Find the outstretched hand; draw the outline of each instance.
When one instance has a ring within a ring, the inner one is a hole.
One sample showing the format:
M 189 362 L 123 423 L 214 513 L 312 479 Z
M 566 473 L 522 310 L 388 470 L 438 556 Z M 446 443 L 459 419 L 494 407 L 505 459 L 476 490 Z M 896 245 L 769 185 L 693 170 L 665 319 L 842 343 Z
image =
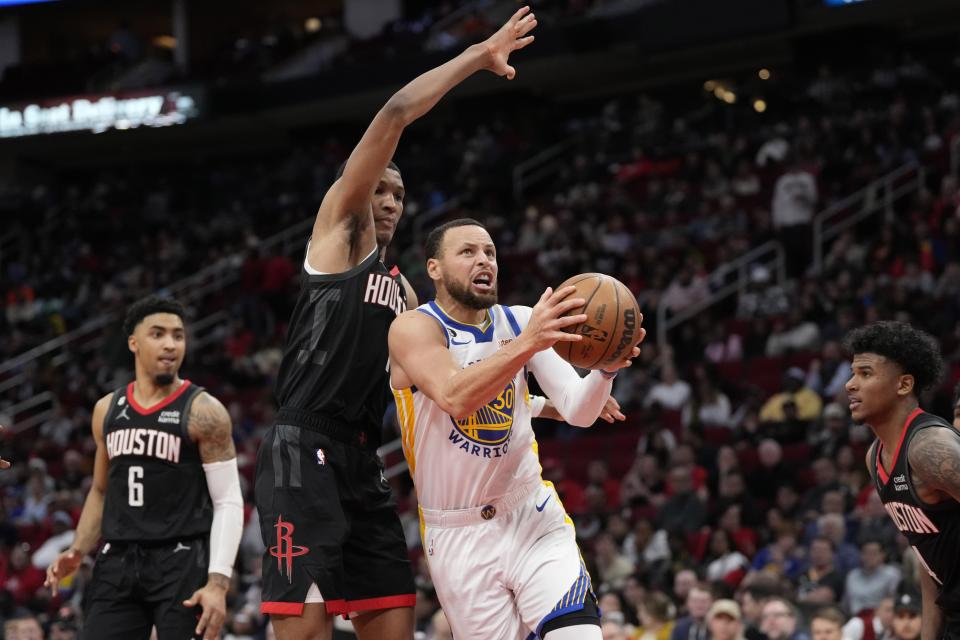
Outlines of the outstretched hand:
M 512 52 L 523 48 L 533 42 L 534 36 L 526 35 L 537 26 L 537 21 L 529 6 L 525 6 L 520 9 L 494 34 L 483 43 L 489 56 L 487 68 L 500 76 L 504 76 L 511 81 L 516 75 L 516 69 L 507 63 Z
M 214 576 L 205 586 L 195 591 L 188 600 L 184 601 L 183 605 L 188 608 L 201 607 L 202 611 L 195 632 L 197 636 L 201 636 L 205 640 L 217 640 L 226 615 L 226 592 L 229 585 L 226 576 Z
M 600 415 L 600 418 L 605 421 L 612 424 L 616 421 L 624 421 L 627 417 L 621 412 L 621 408 L 617 400 L 611 395 L 607 400 L 604 408 Z
M 53 597 L 58 594 L 60 582 L 76 572 L 83 560 L 84 555 L 74 548 L 70 548 L 58 554 L 53 563 L 47 568 L 44 586 L 50 588 Z

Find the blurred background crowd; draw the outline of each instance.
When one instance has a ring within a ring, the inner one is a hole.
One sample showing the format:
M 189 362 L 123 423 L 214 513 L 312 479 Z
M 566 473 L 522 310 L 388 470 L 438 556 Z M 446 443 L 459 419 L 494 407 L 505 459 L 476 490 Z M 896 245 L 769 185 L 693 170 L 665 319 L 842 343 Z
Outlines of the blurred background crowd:
M 436 223 L 468 214 L 487 223 L 498 246 L 503 304 L 532 304 L 544 287 L 586 270 L 615 274 L 639 297 L 648 334 L 640 361 L 616 380 L 627 422 L 584 430 L 540 419 L 536 424 L 544 479 L 552 481 L 571 515 L 603 611 L 604 638 L 619 640 L 914 640 L 919 635 L 918 563 L 872 489 L 863 460 L 873 434 L 850 421 L 843 385 L 851 372 L 840 342 L 849 329 L 876 319 L 905 319 L 938 337 L 947 363 L 947 376 L 923 405 L 946 418 L 953 415 L 953 387 L 960 380 L 960 186 L 955 162 L 960 130 L 960 16 L 948 3 L 919 3 L 906 23 L 893 2 L 870 0 L 855 7 L 826 7 L 829 2 L 766 2 L 754 25 L 745 16 L 719 23 L 717 34 L 673 14 L 693 8 L 710 18 L 710 3 L 655 0 L 533 3 L 542 25 L 515 87 L 472 84 L 406 132 L 396 158 L 410 194 L 388 261 L 399 265 L 424 300 L 432 291 L 424 270 L 421 239 Z M 152 131 L 59 134 L 62 144 L 0 138 L 0 424 L 9 425 L 3 455 L 16 467 L 0 475 L 0 615 L 8 638 L 76 638 L 90 563 L 54 599 L 43 586 L 43 569 L 69 544 L 90 482 L 94 447 L 88 422 L 95 400 L 130 379 L 132 360 L 118 329 L 123 309 L 134 299 L 154 291 L 173 294 L 187 302 L 193 319 L 184 374 L 226 403 L 233 418 L 248 512 L 225 628 L 226 638 L 262 639 L 271 631 L 258 609 L 262 548 L 251 486 L 259 438 L 273 419 L 272 385 L 297 288 L 300 261 L 318 203 L 369 117 L 394 85 L 488 33 L 512 4 L 497 2 L 387 3 L 394 11 L 361 11 L 369 3 L 280 3 L 275 15 L 236 17 L 198 48 L 186 67 L 175 38 L 151 22 L 149 3 L 133 3 L 130 20 L 91 18 L 85 39 L 75 32 L 44 49 L 31 32 L 43 19 L 63 26 L 77 9 L 68 5 L 26 9 L 16 16 L 25 51 L 43 49 L 6 66 L 0 100 L 7 102 L 192 82 L 211 89 L 210 113 L 193 124 Z M 415 498 L 396 446 L 384 452 L 418 575 L 417 637 L 450 638 L 421 552 Z M 636 26 L 663 21 L 678 32 L 651 33 L 651 50 L 632 49 Z M 359 109 L 334 102 L 364 89 L 363 79 L 380 90 Z M 384 442 L 396 441 L 396 415 L 384 417 Z M 330 114 L 314 122 L 296 104 Z

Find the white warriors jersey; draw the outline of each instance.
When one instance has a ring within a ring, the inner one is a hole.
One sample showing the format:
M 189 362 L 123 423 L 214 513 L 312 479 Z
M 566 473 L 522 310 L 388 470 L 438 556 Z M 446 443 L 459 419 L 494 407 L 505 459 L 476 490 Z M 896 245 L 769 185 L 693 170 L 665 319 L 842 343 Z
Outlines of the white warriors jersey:
M 415 387 L 394 390 L 402 436 L 403 449 L 416 487 L 420 506 L 427 509 L 450 510 L 483 506 L 497 500 L 523 484 L 540 482 L 540 468 L 531 421 L 531 408 L 524 366 L 495 398 L 470 416 L 457 421 Z M 436 302 L 432 301 L 416 309 L 438 320 L 445 331 L 448 347 L 456 363 L 463 368 L 487 358 L 518 336 L 532 314 L 529 307 L 495 305 L 489 309 L 486 321 L 480 325 L 464 324 L 449 317 Z

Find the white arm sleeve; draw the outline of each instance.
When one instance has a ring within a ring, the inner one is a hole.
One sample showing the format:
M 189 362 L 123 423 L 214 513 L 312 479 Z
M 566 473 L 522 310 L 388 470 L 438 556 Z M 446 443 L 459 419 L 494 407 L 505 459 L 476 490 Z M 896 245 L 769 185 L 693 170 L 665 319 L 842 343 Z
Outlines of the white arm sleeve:
M 597 371 L 592 371 L 585 377 L 581 378 L 573 367 L 565 361 L 552 349 L 547 349 L 536 354 L 529 362 L 529 367 L 536 377 L 539 384 L 566 422 L 574 426 L 589 427 L 598 419 L 611 393 L 613 378 L 606 378 Z
M 237 458 L 224 461 L 203 464 L 209 493 L 213 503 L 213 519 L 210 535 L 210 559 L 208 573 L 216 573 L 231 577 L 242 534 L 243 524 L 243 501 L 240 487 Z
M 573 367 L 565 361 L 552 349 L 547 349 L 534 355 L 528 363 L 529 370 L 535 375 L 540 386 L 567 423 L 581 427 L 591 427 L 599 417 L 611 393 L 613 380 L 607 379 L 595 370 L 582 379 Z M 511 306 L 511 310 L 514 314 L 521 329 L 525 327 L 532 312 L 531 307 Z

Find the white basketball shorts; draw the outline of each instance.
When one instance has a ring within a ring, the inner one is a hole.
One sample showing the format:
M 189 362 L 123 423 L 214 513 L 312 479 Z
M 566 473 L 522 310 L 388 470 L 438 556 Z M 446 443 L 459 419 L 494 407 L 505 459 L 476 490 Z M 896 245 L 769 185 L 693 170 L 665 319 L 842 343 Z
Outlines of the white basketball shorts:
M 520 488 L 500 501 L 484 507 L 454 511 L 435 511 L 424 509 L 424 546 L 434 586 L 455 638 L 473 639 L 522 640 L 537 638 L 543 625 L 554 618 L 583 609 L 586 599 L 595 597 L 576 542 L 574 528 L 553 487 L 546 482 Z

